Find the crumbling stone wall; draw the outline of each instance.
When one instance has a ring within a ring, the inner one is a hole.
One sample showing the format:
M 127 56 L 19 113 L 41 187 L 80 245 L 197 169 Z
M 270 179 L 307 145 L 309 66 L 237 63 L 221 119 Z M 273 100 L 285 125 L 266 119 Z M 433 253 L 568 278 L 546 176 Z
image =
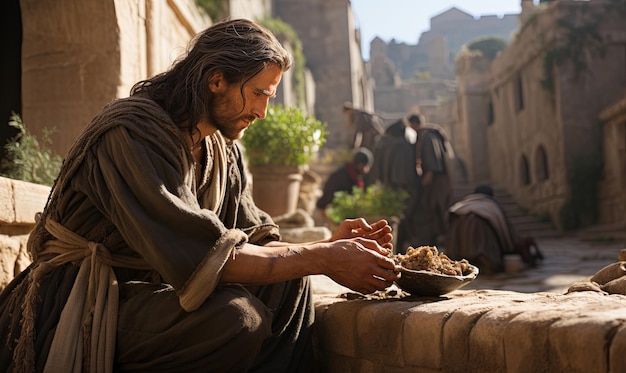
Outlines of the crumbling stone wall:
M 31 261 L 26 249 L 26 242 L 29 234 L 34 226 L 36 213 L 42 211 L 46 203 L 50 188 L 46 186 L 0 177 L 0 290 L 4 288 L 12 279 L 29 265 Z

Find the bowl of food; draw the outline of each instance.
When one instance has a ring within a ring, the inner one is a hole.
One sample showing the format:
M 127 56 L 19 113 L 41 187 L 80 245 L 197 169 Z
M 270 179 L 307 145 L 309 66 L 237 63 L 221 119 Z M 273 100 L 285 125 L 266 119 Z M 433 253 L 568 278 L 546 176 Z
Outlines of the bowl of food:
M 437 248 L 433 246 L 421 246 L 416 248 L 411 247 L 407 248 L 406 254 L 398 254 L 394 256 L 394 260 L 401 266 L 401 276 L 396 282 L 401 289 L 415 296 L 439 296 L 461 288 L 475 279 L 479 272 L 479 268 L 471 264 L 465 259 L 457 261 L 451 259 L 443 253 L 439 253 Z

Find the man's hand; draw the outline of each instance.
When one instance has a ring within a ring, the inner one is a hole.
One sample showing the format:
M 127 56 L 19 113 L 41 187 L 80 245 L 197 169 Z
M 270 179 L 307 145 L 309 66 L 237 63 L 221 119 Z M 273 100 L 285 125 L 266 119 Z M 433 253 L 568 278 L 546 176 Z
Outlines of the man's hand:
M 375 241 L 358 237 L 357 239 L 338 240 L 330 243 L 329 251 L 327 250 L 328 257 L 326 263 L 325 274 L 336 282 L 353 290 L 361 293 L 366 294 L 379 290 L 383 290 L 393 284 L 399 277 L 399 268 L 391 258 L 380 254 L 381 248 Z
M 391 227 L 386 220 L 382 219 L 370 225 L 366 220 L 362 218 L 357 219 L 347 219 L 343 221 L 332 235 L 329 241 L 335 241 L 343 239 L 360 238 L 364 238 L 376 241 L 376 243 L 386 250 L 380 251 L 376 248 L 377 251 L 381 254 L 387 256 L 393 251 L 392 241 L 393 237 Z

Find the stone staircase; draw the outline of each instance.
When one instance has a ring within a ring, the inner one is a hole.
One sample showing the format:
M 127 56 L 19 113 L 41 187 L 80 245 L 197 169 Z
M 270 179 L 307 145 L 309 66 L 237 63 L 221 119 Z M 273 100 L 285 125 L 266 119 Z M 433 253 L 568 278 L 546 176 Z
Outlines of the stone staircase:
M 535 238 L 555 238 L 562 237 L 562 234 L 554 228 L 550 221 L 543 221 L 539 218 L 528 214 L 517 204 L 512 195 L 502 188 L 494 187 L 494 199 L 500 204 L 516 233 L 523 236 L 531 236 Z M 458 184 L 453 185 L 452 198 L 453 203 L 458 201 L 467 195 L 473 193 L 474 187 L 468 184 Z

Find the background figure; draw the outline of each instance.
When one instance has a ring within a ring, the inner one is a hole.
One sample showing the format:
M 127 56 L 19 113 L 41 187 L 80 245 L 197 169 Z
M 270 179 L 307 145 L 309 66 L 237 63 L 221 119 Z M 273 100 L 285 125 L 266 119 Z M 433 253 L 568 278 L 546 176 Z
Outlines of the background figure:
M 415 168 L 420 181 L 420 188 L 418 201 L 415 210 L 416 228 L 414 245 L 437 245 L 442 243 L 447 229 L 447 210 L 450 205 L 451 195 L 451 181 L 448 173 L 447 158 L 453 156 L 451 146 L 443 129 L 438 125 L 424 123 L 423 117 L 419 114 L 410 114 L 407 119 L 409 126 L 417 132 L 417 139 L 415 145 Z
M 473 264 L 479 267 L 481 273 L 488 274 L 503 271 L 503 255 L 515 254 L 515 236 L 506 216 L 501 207 L 493 198 L 494 193 L 492 188 L 486 185 L 476 187 L 473 193 L 451 206 L 449 210 L 449 229 L 446 241 L 445 253 L 454 260 L 467 259 Z
M 320 216 L 327 221 L 326 209 L 331 205 L 335 193 L 339 191 L 351 192 L 354 186 L 364 189 L 368 186 L 367 177 L 374 159 L 372 152 L 365 148 L 360 148 L 355 152 L 351 161 L 344 164 L 334 171 L 328 178 L 323 187 L 323 193 L 316 203 L 317 210 Z
M 343 106 L 343 111 L 346 116 L 348 128 L 355 129 L 352 145 L 353 149 L 358 149 L 363 147 L 373 151 L 377 142 L 384 133 L 384 128 L 381 118 L 375 114 L 354 108 L 351 102 L 345 102 Z
M 415 156 L 414 147 L 410 140 L 415 137 L 406 133 L 414 131 L 406 126 L 402 119 L 388 126 L 384 135 L 379 141 L 374 152 L 374 162 L 369 176 L 373 183 L 377 183 L 396 190 L 405 190 L 409 196 L 406 207 L 401 218 L 396 239 L 397 244 L 396 251 L 403 254 L 410 243 L 409 238 L 413 230 L 414 213 L 412 209 L 416 206 L 415 201 L 418 196 L 418 181 L 414 163 Z

